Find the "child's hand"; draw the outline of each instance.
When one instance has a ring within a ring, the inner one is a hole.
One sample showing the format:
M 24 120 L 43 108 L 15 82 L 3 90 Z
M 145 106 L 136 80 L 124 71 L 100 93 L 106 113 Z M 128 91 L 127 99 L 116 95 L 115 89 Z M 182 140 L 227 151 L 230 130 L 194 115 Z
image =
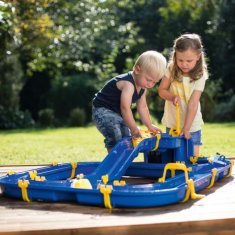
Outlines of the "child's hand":
M 142 138 L 142 136 L 141 131 L 139 127 L 135 128 L 137 129 L 131 130 L 131 136 L 135 139 Z
M 172 101 L 174 105 L 179 104 L 180 106 L 180 101 L 181 103 L 180 98 L 179 96 L 174 96 L 174 99 L 173 97 Z
M 156 126 L 152 124 L 150 127 L 148 127 L 149 132 L 153 133 L 153 135 L 156 135 L 158 133 L 162 133 L 162 130 Z
M 181 135 L 185 135 L 183 136 L 187 139 L 190 139 L 191 138 L 191 134 L 190 134 L 189 130 L 182 129 L 180 136 Z

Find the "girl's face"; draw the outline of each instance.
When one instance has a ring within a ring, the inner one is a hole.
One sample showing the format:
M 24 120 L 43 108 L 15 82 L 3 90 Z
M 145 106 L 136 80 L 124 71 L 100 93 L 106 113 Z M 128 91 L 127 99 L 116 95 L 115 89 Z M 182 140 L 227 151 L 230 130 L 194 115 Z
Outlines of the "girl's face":
M 200 58 L 201 54 L 198 54 L 196 51 L 189 49 L 183 52 L 176 51 L 176 61 L 177 65 L 181 70 L 183 73 L 184 74 L 188 74 L 195 66 L 197 62 Z
M 153 88 L 158 81 L 161 81 L 153 73 L 149 71 L 147 72 L 143 70 L 138 66 L 137 66 L 134 71 L 135 77 L 136 78 L 135 81 L 137 86 L 142 88 L 145 89 L 145 88 L 148 89 Z

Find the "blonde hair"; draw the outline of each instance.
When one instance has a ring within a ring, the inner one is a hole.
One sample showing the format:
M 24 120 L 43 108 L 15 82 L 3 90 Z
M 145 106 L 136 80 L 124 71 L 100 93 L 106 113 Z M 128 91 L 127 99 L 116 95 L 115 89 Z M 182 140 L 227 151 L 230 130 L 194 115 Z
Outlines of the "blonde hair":
M 167 62 L 166 63 L 166 58 L 160 53 L 156 51 L 151 50 L 143 53 L 138 57 L 133 67 L 133 71 L 135 67 L 138 66 L 142 69 L 147 72 L 150 71 L 154 73 L 158 78 L 162 78 L 165 74 Z
M 182 73 L 181 69 L 177 66 L 176 59 L 176 52 L 182 52 L 186 51 L 190 49 L 194 51 L 199 54 L 200 54 L 200 57 L 195 66 L 189 73 L 189 76 L 193 82 L 194 81 L 200 79 L 206 72 L 207 74 L 207 66 L 205 60 L 205 54 L 203 48 L 203 47 L 200 36 L 196 34 L 183 34 L 174 41 L 173 51 L 172 51 L 170 60 L 169 64 L 170 72 L 170 77 L 174 80 L 182 81 Z

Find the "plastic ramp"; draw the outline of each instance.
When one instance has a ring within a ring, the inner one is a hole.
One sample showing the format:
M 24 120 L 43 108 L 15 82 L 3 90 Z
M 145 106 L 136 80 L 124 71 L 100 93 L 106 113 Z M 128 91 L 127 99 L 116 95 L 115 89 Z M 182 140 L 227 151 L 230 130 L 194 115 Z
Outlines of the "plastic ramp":
M 132 139 L 130 138 L 125 138 L 118 143 L 104 159 L 93 173 L 89 175 L 86 175 L 85 178 L 89 180 L 93 186 L 95 186 L 102 180 L 102 176 L 106 176 L 107 178 L 107 182 L 102 182 L 105 183 L 111 182 L 115 180 L 120 180 L 123 175 L 125 175 L 125 173 L 128 168 L 136 157 L 137 157 L 140 152 L 151 151 L 155 147 L 157 139 L 157 137 L 150 137 L 152 138 L 147 138 L 142 140 L 135 148 L 133 148 Z

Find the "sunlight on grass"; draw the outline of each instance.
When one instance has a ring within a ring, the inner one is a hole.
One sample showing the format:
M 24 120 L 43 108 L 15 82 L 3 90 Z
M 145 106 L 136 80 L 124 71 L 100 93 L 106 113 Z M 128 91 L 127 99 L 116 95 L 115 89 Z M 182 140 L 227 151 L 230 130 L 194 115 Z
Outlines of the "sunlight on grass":
M 52 161 L 63 162 L 86 161 L 93 161 L 102 160 L 106 154 L 106 149 L 104 148 L 102 135 L 93 127 L 89 127 L 87 128 L 77 128 L 59 129 L 37 130 L 0 132 L 0 140 L 1 144 L 0 151 L 0 164 L 36 164 L 51 163 Z
M 234 158 L 235 154 L 235 123 L 228 123 L 224 124 L 206 124 L 203 129 L 203 135 L 202 142 L 203 140 L 203 145 L 200 152 L 206 155 L 212 155 L 216 153 L 217 152 L 224 155 L 229 157 L 233 156 Z
M 103 138 L 96 128 L 92 126 L 93 127 L 81 128 L 53 129 L 35 130 L 0 131 L 0 164 L 47 164 L 54 161 L 61 162 L 93 161 L 101 161 L 107 154 L 106 150 L 104 147 Z M 227 156 L 235 156 L 235 123 L 231 123 L 229 124 L 206 124 L 203 129 L 203 146 L 201 149 L 201 153 L 208 156 L 213 156 L 217 152 L 218 152 Z

